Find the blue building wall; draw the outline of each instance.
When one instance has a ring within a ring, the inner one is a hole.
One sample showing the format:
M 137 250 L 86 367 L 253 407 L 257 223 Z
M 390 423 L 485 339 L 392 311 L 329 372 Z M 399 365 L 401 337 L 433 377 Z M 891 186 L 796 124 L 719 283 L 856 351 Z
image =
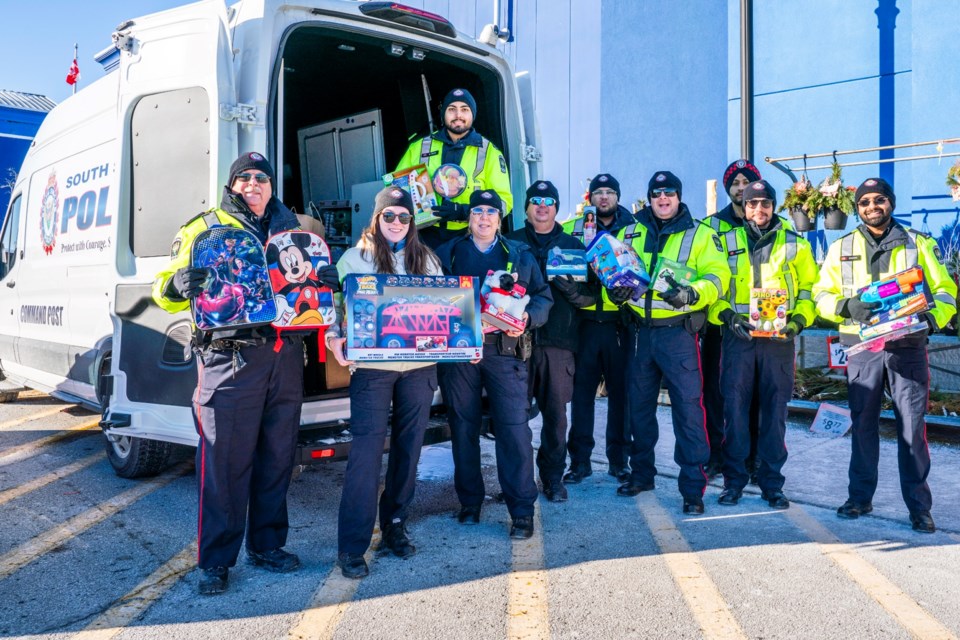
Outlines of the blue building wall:
M 47 112 L 0 106 L 0 222 L 5 218 L 14 178 L 44 117 Z

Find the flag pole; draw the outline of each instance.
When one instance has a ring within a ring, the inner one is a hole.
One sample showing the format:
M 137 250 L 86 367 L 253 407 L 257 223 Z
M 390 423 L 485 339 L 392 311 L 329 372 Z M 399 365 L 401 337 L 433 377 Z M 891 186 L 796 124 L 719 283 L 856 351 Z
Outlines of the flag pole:
M 74 60 L 76 61 L 78 58 L 78 43 L 75 43 L 74 50 Z M 79 79 L 72 86 L 72 95 L 76 95 L 77 86 Z

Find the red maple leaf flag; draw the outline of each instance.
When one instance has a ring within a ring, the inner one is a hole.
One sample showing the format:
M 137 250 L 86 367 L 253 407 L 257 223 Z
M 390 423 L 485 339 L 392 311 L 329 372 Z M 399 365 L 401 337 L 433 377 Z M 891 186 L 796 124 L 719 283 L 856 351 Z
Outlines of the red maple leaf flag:
M 76 84 L 80 77 L 80 72 L 76 58 L 75 57 L 69 69 L 66 79 L 67 84 L 72 85 Z

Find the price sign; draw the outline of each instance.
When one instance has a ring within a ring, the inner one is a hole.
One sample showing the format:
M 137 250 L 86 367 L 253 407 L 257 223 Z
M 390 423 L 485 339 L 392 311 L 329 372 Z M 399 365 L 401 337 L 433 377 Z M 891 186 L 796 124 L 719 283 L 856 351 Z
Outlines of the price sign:
M 849 430 L 852 424 L 849 410 L 845 408 L 825 403 L 822 403 L 819 408 L 810 429 L 812 432 L 833 437 L 841 437 Z
M 827 339 L 827 347 L 829 367 L 836 369 L 846 369 L 848 357 L 843 346 L 841 344 L 838 336 L 829 336 Z

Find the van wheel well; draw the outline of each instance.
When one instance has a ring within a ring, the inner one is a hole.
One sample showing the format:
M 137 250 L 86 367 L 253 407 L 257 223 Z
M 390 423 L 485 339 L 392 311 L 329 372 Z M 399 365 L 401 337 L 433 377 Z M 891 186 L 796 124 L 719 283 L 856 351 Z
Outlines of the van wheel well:
M 104 351 L 97 373 L 95 388 L 95 393 L 102 412 L 106 412 L 109 402 L 109 395 L 106 391 L 106 383 L 105 378 L 111 375 L 112 357 L 112 351 Z

